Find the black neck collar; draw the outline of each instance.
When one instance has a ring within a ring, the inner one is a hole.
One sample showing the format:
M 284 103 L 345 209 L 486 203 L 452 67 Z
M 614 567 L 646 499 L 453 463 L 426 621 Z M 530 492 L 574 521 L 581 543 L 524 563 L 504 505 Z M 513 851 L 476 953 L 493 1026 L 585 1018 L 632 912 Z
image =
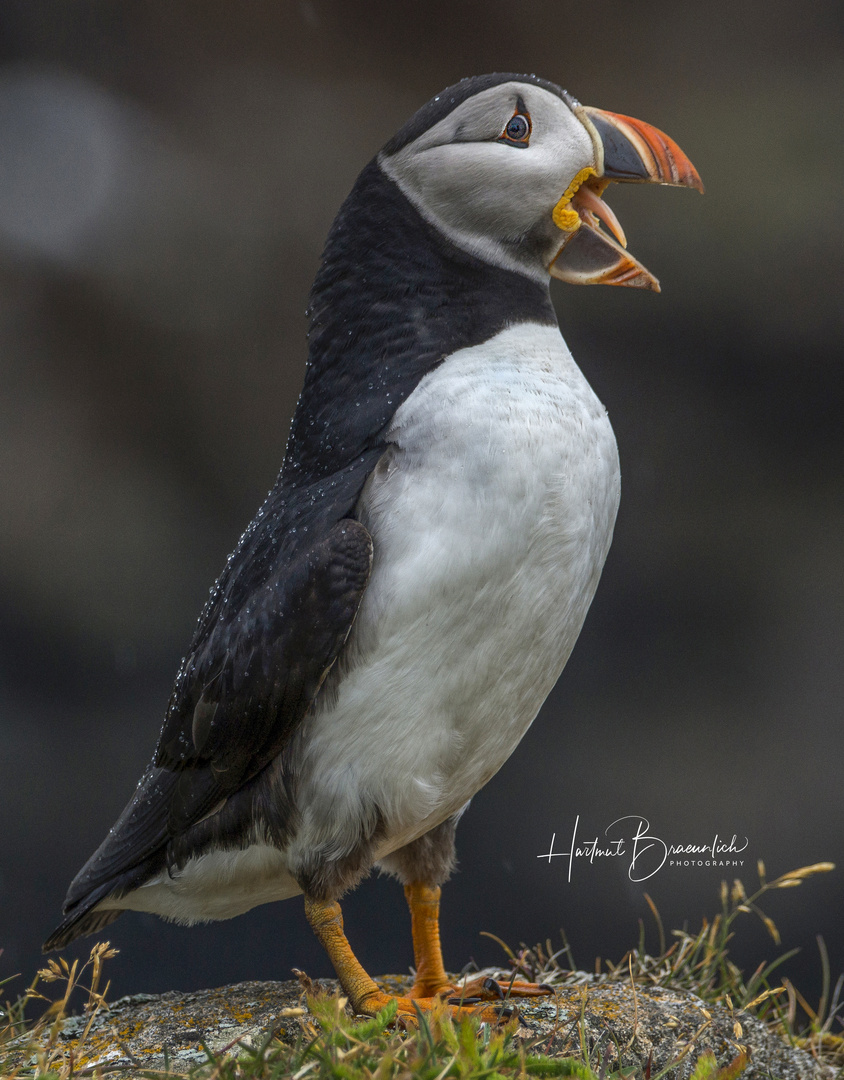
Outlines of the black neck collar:
M 382 434 L 395 412 L 427 373 L 456 350 L 484 342 L 509 325 L 524 322 L 557 325 L 547 286 L 511 270 L 498 268 L 458 249 L 423 218 L 374 160 L 364 169 L 332 225 L 310 299 L 309 356 L 305 382 L 293 422 L 281 479 L 286 486 L 301 487 L 346 469 L 362 456 L 382 447 Z

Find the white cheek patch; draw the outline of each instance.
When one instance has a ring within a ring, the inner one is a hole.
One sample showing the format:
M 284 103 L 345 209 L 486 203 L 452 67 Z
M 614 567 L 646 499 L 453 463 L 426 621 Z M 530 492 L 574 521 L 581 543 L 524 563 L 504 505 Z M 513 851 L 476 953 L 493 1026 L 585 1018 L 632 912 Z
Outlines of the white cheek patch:
M 392 156 L 380 155 L 379 164 L 421 214 L 459 247 L 489 262 L 544 281 L 558 230 L 553 224 L 552 211 L 574 177 L 584 168 L 595 165 L 591 136 L 562 99 L 540 87 L 515 82 L 488 89 L 464 103 L 419 138 Z M 533 122 L 530 143 L 523 148 L 496 141 L 512 116 L 518 99 L 522 98 Z M 519 249 L 526 236 L 540 236 L 540 249 L 547 240 L 549 260 L 540 259 L 534 242 L 529 255 Z

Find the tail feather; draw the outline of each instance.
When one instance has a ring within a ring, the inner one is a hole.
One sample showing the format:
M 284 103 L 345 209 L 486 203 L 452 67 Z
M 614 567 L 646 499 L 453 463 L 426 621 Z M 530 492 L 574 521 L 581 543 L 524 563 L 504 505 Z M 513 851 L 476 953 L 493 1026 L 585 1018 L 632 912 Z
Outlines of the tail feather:
M 107 909 L 103 910 L 88 910 L 78 911 L 68 915 L 44 943 L 41 951 L 46 952 L 64 948 L 76 938 L 97 932 L 116 920 L 123 911 L 119 909 Z
M 115 901 L 137 888 L 164 867 L 163 853 L 158 852 L 138 865 L 91 889 L 77 900 L 69 899 L 65 904 L 64 910 L 65 918 L 47 939 L 42 948 L 44 952 L 63 948 L 77 938 L 100 930 L 118 918 L 124 909 L 107 907 L 97 908 L 99 904 L 110 899 Z

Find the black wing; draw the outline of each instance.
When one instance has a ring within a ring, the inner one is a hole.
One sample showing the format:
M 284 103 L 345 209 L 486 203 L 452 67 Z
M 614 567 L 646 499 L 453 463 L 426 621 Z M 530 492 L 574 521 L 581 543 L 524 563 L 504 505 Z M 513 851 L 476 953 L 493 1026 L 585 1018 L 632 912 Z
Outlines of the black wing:
M 258 772 L 277 755 L 317 695 L 320 686 L 346 640 L 368 582 L 372 557 L 372 539 L 363 524 L 346 518 L 333 526 L 324 538 L 305 550 L 251 594 L 232 621 L 219 620 L 202 647 L 183 664 L 154 759 L 154 765 L 181 774 L 169 812 L 169 827 L 174 834 L 188 827 Z
M 134 796 L 109 835 L 71 884 L 65 906 L 67 917 L 44 947 L 58 947 L 87 930 L 90 908 L 115 889 L 125 892 L 147 878 L 151 859 L 160 854 L 171 839 L 207 815 L 269 763 L 279 753 L 314 700 L 325 677 L 347 639 L 369 579 L 373 542 L 365 527 L 353 519 L 342 519 L 312 546 L 299 549 L 293 558 L 244 597 L 230 617 L 225 611 L 230 590 L 222 589 L 202 618 L 192 652 L 182 664 L 155 755 Z

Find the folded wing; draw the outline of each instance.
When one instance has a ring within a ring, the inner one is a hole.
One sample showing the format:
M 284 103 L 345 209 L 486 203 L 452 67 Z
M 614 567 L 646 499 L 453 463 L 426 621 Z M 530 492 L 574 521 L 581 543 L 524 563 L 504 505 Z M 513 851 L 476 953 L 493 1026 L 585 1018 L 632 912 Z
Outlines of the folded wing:
M 294 557 L 246 593 L 223 589 L 201 621 L 191 653 L 182 664 L 154 758 L 131 800 L 105 840 L 71 884 L 64 909 L 67 917 L 46 943 L 44 949 L 60 947 L 79 935 L 99 928 L 118 913 L 91 910 L 106 897 L 131 891 L 164 865 L 166 848 L 172 839 L 214 811 L 279 754 L 311 706 L 324 679 L 346 642 L 369 579 L 373 542 L 363 524 L 344 518 L 311 546 L 299 546 Z

